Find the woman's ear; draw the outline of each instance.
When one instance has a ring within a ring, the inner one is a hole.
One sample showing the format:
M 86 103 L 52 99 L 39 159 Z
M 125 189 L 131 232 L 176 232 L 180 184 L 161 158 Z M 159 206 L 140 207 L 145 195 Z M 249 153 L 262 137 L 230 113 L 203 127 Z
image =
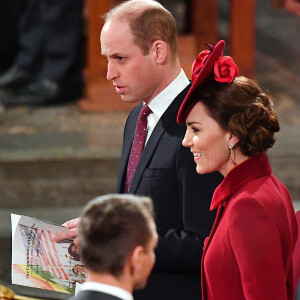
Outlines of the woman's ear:
M 235 146 L 239 141 L 239 138 L 237 136 L 230 132 L 229 131 L 226 135 L 226 137 L 228 141 L 228 143 L 233 145 L 234 148 Z
M 234 145 L 234 148 L 239 141 L 239 138 L 236 136 L 232 134 L 231 138 L 230 138 L 229 142 Z
M 168 54 L 168 47 L 167 43 L 161 40 L 157 40 L 152 44 L 152 48 L 151 49 L 155 59 L 158 65 L 159 64 L 163 64 L 166 62 Z

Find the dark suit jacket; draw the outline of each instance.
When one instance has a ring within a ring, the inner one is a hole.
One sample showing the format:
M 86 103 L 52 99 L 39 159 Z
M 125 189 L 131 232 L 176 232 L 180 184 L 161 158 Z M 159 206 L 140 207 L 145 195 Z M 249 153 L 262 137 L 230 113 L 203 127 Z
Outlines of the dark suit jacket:
M 142 291 L 135 293 L 135 299 L 154 299 L 158 300 L 179 299 L 201 299 L 200 267 L 204 239 L 208 236 L 215 217 L 214 213 L 208 212 L 213 192 L 220 182 L 222 178 L 219 173 L 200 175 L 196 173 L 196 167 L 190 149 L 183 147 L 181 143 L 186 131 L 185 124 L 178 125 L 176 121 L 177 112 L 189 88 L 189 86 L 177 96 L 158 122 L 149 139 L 144 149 L 139 163 L 136 169 L 129 192 L 133 194 L 150 196 L 154 203 L 157 228 L 160 237 L 156 252 L 156 262 L 154 270 L 151 275 L 146 288 Z M 117 193 L 123 192 L 123 187 L 126 174 L 126 169 L 137 120 L 142 104 L 140 104 L 130 113 L 125 126 L 123 147 L 117 185 Z
M 78 295 L 70 298 L 68 299 L 70 300 L 121 300 L 120 298 L 104 293 L 96 291 L 89 290 L 85 290 L 78 293 Z

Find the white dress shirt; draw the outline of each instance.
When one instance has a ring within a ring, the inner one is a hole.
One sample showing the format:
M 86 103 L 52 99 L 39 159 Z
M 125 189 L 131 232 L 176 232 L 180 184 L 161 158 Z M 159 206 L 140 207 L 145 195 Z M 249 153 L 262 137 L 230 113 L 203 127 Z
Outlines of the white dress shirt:
M 146 144 L 157 123 L 161 117 L 175 98 L 179 94 L 190 84 L 190 82 L 182 69 L 177 77 L 161 92 L 154 98 L 151 101 L 148 105 L 153 112 L 148 116 L 147 121 L 147 135 L 145 143 Z
M 130 293 L 123 289 L 115 286 L 110 285 L 97 282 L 88 281 L 83 283 L 80 287 L 76 288 L 76 294 L 82 292 L 80 291 L 87 290 L 96 291 L 112 295 L 113 296 L 117 297 L 123 300 L 133 300 L 133 296 Z

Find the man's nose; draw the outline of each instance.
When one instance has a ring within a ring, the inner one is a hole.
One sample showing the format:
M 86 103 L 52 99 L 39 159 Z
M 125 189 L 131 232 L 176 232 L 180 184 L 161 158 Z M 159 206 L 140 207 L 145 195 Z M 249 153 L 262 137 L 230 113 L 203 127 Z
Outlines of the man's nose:
M 108 62 L 107 67 L 107 80 L 112 80 L 117 77 L 118 77 L 118 73 L 117 68 L 112 64 L 114 63 Z

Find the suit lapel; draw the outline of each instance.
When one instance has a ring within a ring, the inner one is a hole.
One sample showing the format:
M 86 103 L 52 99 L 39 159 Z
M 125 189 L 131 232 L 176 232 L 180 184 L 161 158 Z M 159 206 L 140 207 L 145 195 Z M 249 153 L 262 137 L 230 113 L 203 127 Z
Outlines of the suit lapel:
M 178 112 L 180 106 L 189 88 L 189 86 L 181 92 L 174 100 L 165 112 L 156 125 L 144 149 L 141 157 L 136 169 L 129 191 L 129 193 L 135 194 L 137 189 L 143 173 L 162 136 L 166 131 L 169 126 L 174 122 L 176 122 L 176 116 Z M 129 150 L 126 157 L 128 158 L 131 145 L 133 137 L 129 146 Z

